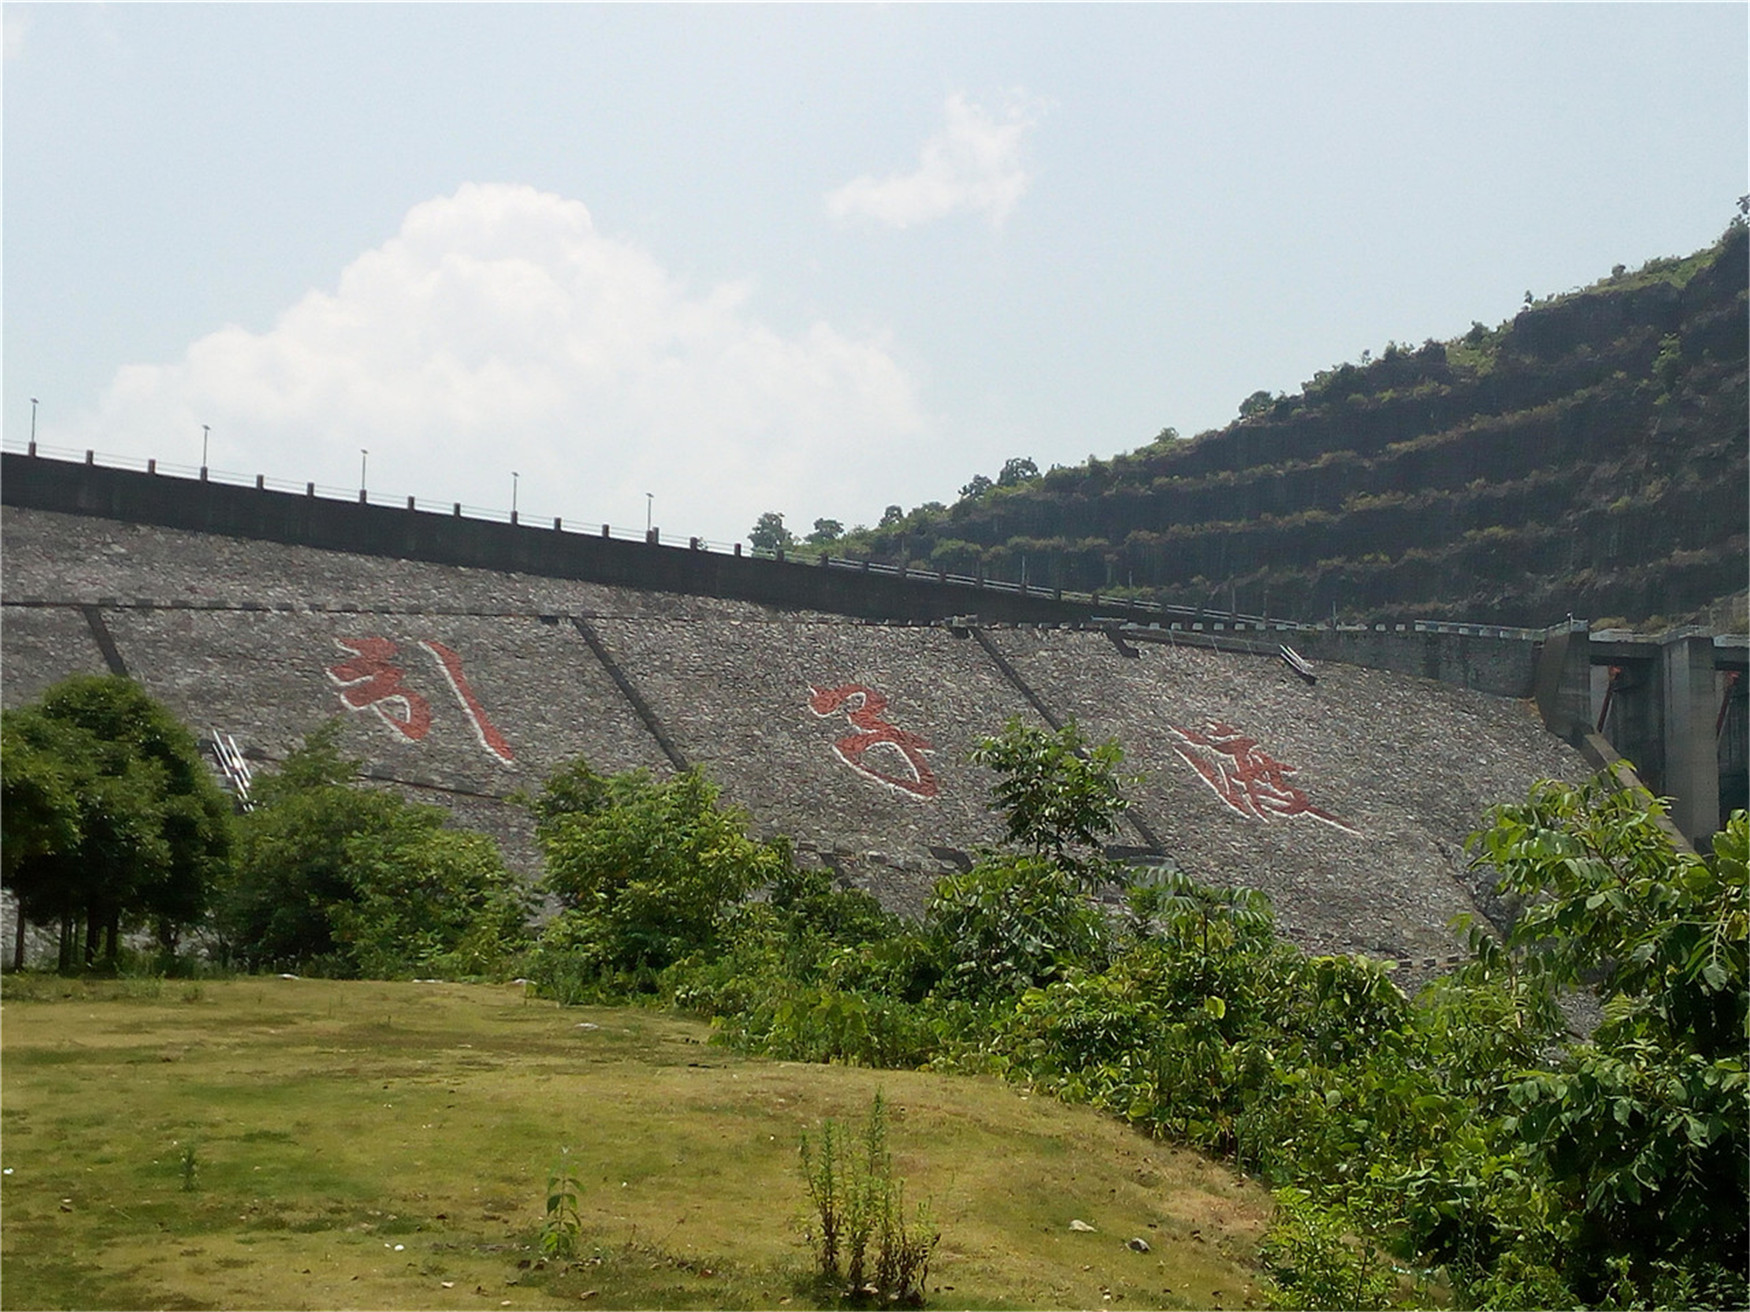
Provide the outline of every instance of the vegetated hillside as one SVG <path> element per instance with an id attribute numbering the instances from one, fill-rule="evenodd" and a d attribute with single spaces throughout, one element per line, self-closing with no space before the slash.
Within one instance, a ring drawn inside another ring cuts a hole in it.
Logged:
<path id="1" fill-rule="evenodd" d="M 1740 219 L 1710 248 L 1685 259 L 1658 260 L 1576 292 L 1529 304 L 1509 322 L 1417 348 L 1390 343 L 1381 357 L 1322 371 L 1296 395 L 1253 394 L 1229 427 L 1182 442 L 1170 429 L 1147 448 L 1032 476 L 1031 462 L 1013 461 L 998 485 L 970 488 L 955 506 L 928 505 L 842 540 L 831 551 L 918 563 L 1043 586 L 1142 594 L 1166 602 L 1310 620 L 1438 618 L 1542 626 L 1572 615 L 1642 624 L 1679 619 L 1745 587 L 1747 518 L 1746 331 L 1747 230 Z"/>

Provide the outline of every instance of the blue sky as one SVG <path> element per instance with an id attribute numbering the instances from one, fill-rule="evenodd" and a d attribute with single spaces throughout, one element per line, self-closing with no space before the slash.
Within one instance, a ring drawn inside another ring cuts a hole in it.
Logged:
<path id="1" fill-rule="evenodd" d="M 506 507 L 514 469 L 525 514 L 642 527 L 648 490 L 664 531 L 730 541 L 774 508 L 802 532 L 816 516 L 872 523 L 887 504 L 951 499 L 967 478 L 1025 454 L 1047 467 L 1223 425 L 1252 390 L 1293 390 L 1325 365 L 1511 316 L 1527 290 L 1542 295 L 1712 241 L 1749 187 L 1745 5 L 600 6 L 6 5 L 4 13 L 4 429 L 23 438 L 35 395 L 42 442 L 195 465 L 208 423 L 213 467 L 347 487 L 368 447 L 372 491 Z"/>

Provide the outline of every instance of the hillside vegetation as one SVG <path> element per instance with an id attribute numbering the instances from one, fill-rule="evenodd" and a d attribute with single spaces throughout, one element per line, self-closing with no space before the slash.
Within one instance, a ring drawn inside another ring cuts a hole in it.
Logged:
<path id="1" fill-rule="evenodd" d="M 831 541 L 829 551 L 1030 583 L 1307 620 L 1439 618 L 1542 626 L 1572 615 L 1640 623 L 1680 619 L 1745 587 L 1747 518 L 1746 333 L 1747 232 L 1740 219 L 1711 247 L 1687 258 L 1658 260 L 1565 295 L 1532 301 L 1509 322 L 1416 347 L 1390 342 L 1379 356 L 1321 371 L 1293 395 L 1253 393 L 1229 427 L 1182 441 L 1172 429 L 1132 453 L 1038 474 L 1030 459 L 1012 459 L 999 479 L 975 478 L 952 507 L 935 502 Z"/>

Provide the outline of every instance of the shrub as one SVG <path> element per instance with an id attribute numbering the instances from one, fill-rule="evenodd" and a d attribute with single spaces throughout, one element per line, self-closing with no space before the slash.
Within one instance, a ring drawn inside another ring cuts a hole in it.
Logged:
<path id="1" fill-rule="evenodd" d="M 489 975 L 505 967 L 527 942 L 528 895 L 507 871 L 490 837 L 449 828 L 447 810 L 408 802 L 393 793 L 356 786 L 357 763 L 339 755 L 337 723 L 312 732 L 277 772 L 258 781 L 255 807 L 238 821 L 238 871 L 218 917 L 224 947 L 251 968 L 296 968 L 307 974 L 385 978 L 446 974 Z"/>
<path id="2" fill-rule="evenodd" d="M 1349 1221 L 1340 1210 L 1318 1206 L 1304 1190 L 1286 1188 L 1277 1191 L 1278 1215 L 1260 1247 L 1260 1256 L 1276 1287 L 1269 1291 L 1270 1307 L 1290 1309 L 1384 1309 L 1415 1305 L 1401 1302 L 1398 1282 L 1388 1255 L 1366 1237 L 1351 1241 Z"/>
<path id="3" fill-rule="evenodd" d="M 786 845 L 758 843 L 745 835 L 748 819 L 742 810 L 718 805 L 719 790 L 695 770 L 661 783 L 640 771 L 608 778 L 602 786 L 581 788 L 588 806 L 570 810 L 555 804 L 543 815 L 538 831 L 547 868 L 546 887 L 565 908 L 543 934 L 536 967 L 554 978 L 617 974 L 653 983 L 656 972 L 694 952 L 713 949 L 729 911 L 753 889 L 769 883 L 790 865 Z M 556 800 L 550 788 L 543 802 Z"/>
<path id="4" fill-rule="evenodd" d="M 970 871 L 939 880 L 926 909 L 925 926 L 944 970 L 939 990 L 950 997 L 988 999 L 1048 983 L 1074 968 L 1099 970 L 1110 960 L 1111 935 L 1103 914 L 1082 894 L 1078 881 L 1053 862 L 1036 856 L 988 855 Z"/>

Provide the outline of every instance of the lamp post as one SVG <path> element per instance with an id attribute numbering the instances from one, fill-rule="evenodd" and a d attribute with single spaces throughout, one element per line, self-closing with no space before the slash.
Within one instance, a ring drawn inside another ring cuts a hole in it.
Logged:
<path id="1" fill-rule="evenodd" d="M 37 397 L 30 398 L 32 408 L 31 415 L 30 441 L 34 448 L 36 438 L 36 428 L 37 410 L 39 402 Z"/>
<path id="2" fill-rule="evenodd" d="M 516 524 L 518 515 L 518 483 L 521 475 L 516 471 L 512 472 L 513 483 L 513 491 L 511 513 L 511 523 Z"/>
<path id="3" fill-rule="evenodd" d="M 653 493 L 647 491 L 646 495 L 647 501 L 647 538 L 652 527 L 653 517 Z"/>
<path id="4" fill-rule="evenodd" d="M 366 497 L 366 474 L 368 455 L 368 449 L 361 448 L 360 499 L 362 503 Z"/>
<path id="5" fill-rule="evenodd" d="M 202 423 L 203 435 L 201 466 L 203 477 L 208 466 L 208 455 L 210 431 L 210 426 Z"/>

